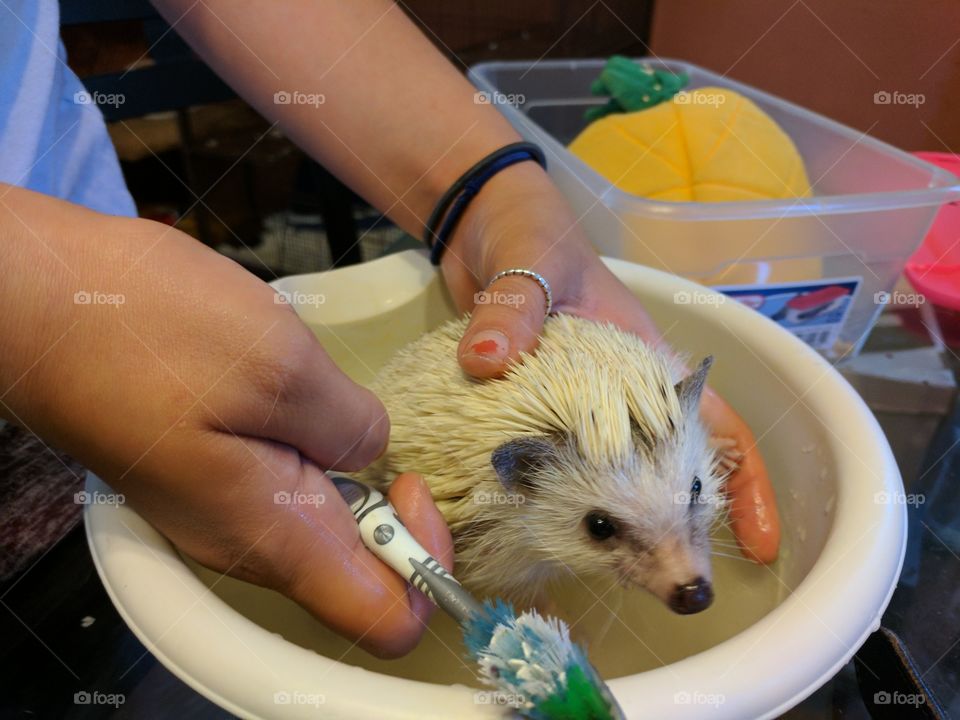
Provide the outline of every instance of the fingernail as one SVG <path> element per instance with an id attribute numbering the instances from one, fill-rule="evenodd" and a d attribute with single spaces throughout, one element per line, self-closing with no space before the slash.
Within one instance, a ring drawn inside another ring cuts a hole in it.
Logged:
<path id="1" fill-rule="evenodd" d="M 498 360 L 506 357 L 509 349 L 509 343 L 508 339 L 502 332 L 495 330 L 481 330 L 472 337 L 467 347 L 466 355 L 473 355 L 485 358 L 491 360 Z"/>

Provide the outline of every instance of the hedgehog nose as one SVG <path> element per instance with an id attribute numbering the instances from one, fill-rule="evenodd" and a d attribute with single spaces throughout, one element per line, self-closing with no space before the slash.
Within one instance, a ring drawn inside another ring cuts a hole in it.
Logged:
<path id="1" fill-rule="evenodd" d="M 711 583 L 702 577 L 697 577 L 691 582 L 676 586 L 669 600 L 669 607 L 678 614 L 693 614 L 704 610 L 712 604 L 713 596 Z"/>

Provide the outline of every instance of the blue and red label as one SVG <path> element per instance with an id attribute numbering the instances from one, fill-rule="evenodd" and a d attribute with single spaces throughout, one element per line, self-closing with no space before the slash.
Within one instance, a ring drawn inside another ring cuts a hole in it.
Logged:
<path id="1" fill-rule="evenodd" d="M 716 286 L 714 289 L 748 306 L 773 320 L 813 347 L 819 349 L 828 349 L 834 345 L 852 306 L 861 279 L 854 277 L 811 282 L 758 285 Z"/>

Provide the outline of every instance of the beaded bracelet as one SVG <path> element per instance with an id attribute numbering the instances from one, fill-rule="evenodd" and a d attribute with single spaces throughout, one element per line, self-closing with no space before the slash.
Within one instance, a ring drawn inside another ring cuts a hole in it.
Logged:
<path id="1" fill-rule="evenodd" d="M 546 169 L 545 155 L 539 146 L 528 142 L 518 142 L 506 146 L 488 155 L 477 163 L 459 178 L 441 198 L 426 224 L 425 239 L 430 251 L 431 264 L 438 265 L 445 249 L 447 241 L 452 234 L 470 201 L 477 195 L 484 184 L 500 171 L 516 163 L 533 160 Z"/>

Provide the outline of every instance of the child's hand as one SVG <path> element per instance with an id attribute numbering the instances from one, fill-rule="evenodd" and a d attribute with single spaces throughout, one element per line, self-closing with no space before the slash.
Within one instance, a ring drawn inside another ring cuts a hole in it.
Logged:
<path id="1" fill-rule="evenodd" d="M 544 320 L 545 299 L 541 288 L 529 278 L 510 276 L 500 279 L 490 289 L 489 302 L 476 305 L 475 296 L 498 271 L 515 267 L 533 269 L 545 277 L 551 285 L 554 311 L 613 323 L 652 342 L 662 343 L 661 335 L 635 296 L 603 265 L 582 234 L 557 189 L 542 180 L 542 170 L 533 163 L 523 163 L 495 176 L 471 204 L 442 260 L 443 271 L 457 306 L 474 313 L 459 348 L 461 366 L 474 377 L 498 377 L 522 351 L 534 351 Z M 773 562 L 778 555 L 780 528 L 775 496 L 753 434 L 741 417 L 709 387 L 703 396 L 702 413 L 715 435 L 736 440 L 740 467 L 728 480 L 731 526 L 745 555 L 761 562 Z"/>
<path id="2" fill-rule="evenodd" d="M 273 290 L 237 265 L 172 228 L 145 221 L 110 218 L 43 196 L 12 188 L 0 203 L 0 259 L 4 269 L 0 298 L 7 309 L 0 317 L 3 357 L 0 361 L 0 415 L 33 431 L 73 454 L 125 496 L 136 510 L 185 553 L 209 568 L 284 592 L 332 628 L 379 655 L 400 655 L 415 646 L 432 605 L 362 545 L 354 518 L 321 468 L 357 471 L 385 450 L 390 426 L 381 402 L 369 391 L 352 382 L 333 363 L 307 328 Z M 396 481 L 389 496 L 412 533 L 437 558 L 452 564 L 451 537 L 424 484 L 411 474 Z"/>

